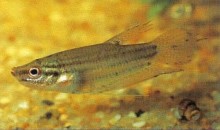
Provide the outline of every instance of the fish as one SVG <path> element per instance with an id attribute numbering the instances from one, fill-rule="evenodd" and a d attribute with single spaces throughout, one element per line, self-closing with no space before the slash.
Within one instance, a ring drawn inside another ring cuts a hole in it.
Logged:
<path id="1" fill-rule="evenodd" d="M 137 37 L 143 33 L 148 32 L 152 27 L 150 23 L 147 23 L 135 26 L 121 33 L 102 43 L 81 47 L 59 52 L 51 55 L 34 60 L 24 65 L 12 68 L 11 73 L 21 84 L 30 88 L 41 90 L 56 91 L 64 93 L 82 94 L 85 93 L 101 93 L 124 88 L 128 88 L 146 80 L 165 74 L 176 73 L 174 72 L 184 71 L 184 66 L 192 60 L 196 49 L 196 42 L 195 34 L 185 29 L 177 28 L 169 29 L 154 39 L 148 42 L 130 43 L 128 39 L 132 37 Z"/>

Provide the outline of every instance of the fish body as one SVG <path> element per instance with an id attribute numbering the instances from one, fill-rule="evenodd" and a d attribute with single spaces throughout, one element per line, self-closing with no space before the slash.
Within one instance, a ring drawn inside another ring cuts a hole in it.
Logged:
<path id="1" fill-rule="evenodd" d="M 184 68 L 182 66 L 191 61 L 194 48 L 192 35 L 182 30 L 174 30 L 177 31 L 174 37 L 169 36 L 170 34 L 166 33 L 149 43 L 141 43 L 129 45 L 123 45 L 120 39 L 120 35 L 103 43 L 79 48 L 68 50 L 50 55 L 33 61 L 25 65 L 13 68 L 12 73 L 21 83 L 28 87 L 43 90 L 47 90 L 58 91 L 68 93 L 98 93 L 123 88 L 128 87 L 140 82 L 157 76 L 163 74 L 180 71 Z M 123 32 L 123 39 L 125 35 Z"/>

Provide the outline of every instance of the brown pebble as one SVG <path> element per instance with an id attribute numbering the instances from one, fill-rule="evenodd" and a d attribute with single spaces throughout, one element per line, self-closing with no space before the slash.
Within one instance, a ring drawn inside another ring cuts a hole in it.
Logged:
<path id="1" fill-rule="evenodd" d="M 137 117 L 139 117 L 145 112 L 140 109 L 136 112 L 135 113 Z"/>
<path id="2" fill-rule="evenodd" d="M 50 112 L 46 112 L 45 115 L 46 119 L 48 119 L 52 118 L 53 114 Z"/>
<path id="3" fill-rule="evenodd" d="M 161 93 L 160 90 L 156 90 L 155 92 L 154 90 L 154 94 L 159 95 Z"/>
<path id="4" fill-rule="evenodd" d="M 173 100 L 176 98 L 174 96 L 170 96 L 170 99 Z"/>
<path id="5" fill-rule="evenodd" d="M 54 105 L 54 102 L 53 102 L 49 100 L 42 100 L 42 104 L 44 104 L 50 106 Z"/>

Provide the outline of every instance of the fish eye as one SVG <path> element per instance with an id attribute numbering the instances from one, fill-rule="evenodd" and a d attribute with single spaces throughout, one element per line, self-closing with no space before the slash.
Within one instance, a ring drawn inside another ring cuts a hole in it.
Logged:
<path id="1" fill-rule="evenodd" d="M 29 71 L 29 76 L 34 77 L 32 78 L 36 78 L 40 76 L 40 69 L 38 68 L 30 68 Z"/>

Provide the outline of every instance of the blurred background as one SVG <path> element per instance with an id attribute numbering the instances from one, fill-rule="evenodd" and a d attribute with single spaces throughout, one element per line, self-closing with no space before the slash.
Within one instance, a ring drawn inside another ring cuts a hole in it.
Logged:
<path id="1" fill-rule="evenodd" d="M 201 129 L 220 129 L 220 46 L 219 41 L 220 25 L 219 0 L 45 0 L 0 0 L 0 93 L 0 129 L 7 129 L 46 128 L 63 128 L 67 129 L 80 128 L 135 128 L 158 129 L 162 128 L 179 129 L 186 129 L 190 128 Z M 153 36 L 168 27 L 172 27 L 193 28 L 200 38 L 208 38 L 201 41 L 201 45 L 192 62 L 188 67 L 187 71 L 167 75 L 163 75 L 139 84 L 129 89 L 116 91 L 111 94 L 106 94 L 90 95 L 88 94 L 78 95 L 35 90 L 22 86 L 11 74 L 11 68 L 17 66 L 27 63 L 37 58 L 42 57 L 57 52 L 65 50 L 104 42 L 113 36 L 134 25 L 147 22 L 150 21 L 158 28 L 158 32 L 152 33 L 149 37 Z M 192 103 L 187 103 L 181 107 L 181 101 L 186 101 L 183 99 L 189 99 Z"/>

